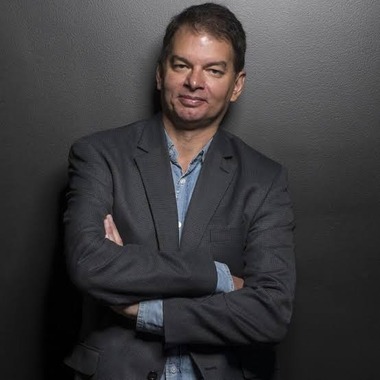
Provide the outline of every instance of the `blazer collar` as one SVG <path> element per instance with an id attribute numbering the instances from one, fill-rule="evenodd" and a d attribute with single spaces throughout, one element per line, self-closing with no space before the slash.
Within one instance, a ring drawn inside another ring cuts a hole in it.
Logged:
<path id="1" fill-rule="evenodd" d="M 233 178 L 236 170 L 237 164 L 235 160 L 231 143 L 227 134 L 220 129 L 214 137 L 206 156 L 205 160 L 190 202 L 183 229 L 181 241 L 181 247 L 185 250 L 192 250 L 196 249 L 209 225 L 211 219 L 215 213 Z"/>
<path id="2" fill-rule="evenodd" d="M 146 122 L 137 146 L 137 151 L 135 157 L 135 161 L 141 176 L 155 226 L 157 243 L 159 250 L 164 251 L 170 251 L 177 250 L 179 245 L 178 230 L 178 220 L 174 186 L 171 171 L 169 158 L 164 133 L 161 115 L 159 114 L 152 119 Z"/>

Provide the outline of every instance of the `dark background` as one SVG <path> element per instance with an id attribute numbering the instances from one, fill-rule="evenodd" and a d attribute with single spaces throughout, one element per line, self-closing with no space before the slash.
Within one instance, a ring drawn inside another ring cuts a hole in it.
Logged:
<path id="1" fill-rule="evenodd" d="M 287 166 L 297 219 L 296 243 L 297 247 L 298 287 L 294 318 L 288 335 L 279 350 L 285 380 L 378 379 L 380 308 L 379 304 L 380 190 L 380 82 L 380 4 L 378 0 L 271 0 L 219 1 L 229 6 L 243 22 L 248 38 L 246 91 L 231 112 L 231 130 L 256 148 Z M 64 379 L 67 375 L 60 360 L 73 343 L 80 314 L 79 297 L 67 280 L 62 252 L 61 216 L 69 145 L 79 137 L 100 130 L 119 126 L 149 116 L 153 111 L 154 68 L 160 39 L 170 16 L 196 1 L 146 1 L 1 0 L 0 5 L 0 81 L 1 184 L 0 347 L 0 378 L 6 380 Z"/>

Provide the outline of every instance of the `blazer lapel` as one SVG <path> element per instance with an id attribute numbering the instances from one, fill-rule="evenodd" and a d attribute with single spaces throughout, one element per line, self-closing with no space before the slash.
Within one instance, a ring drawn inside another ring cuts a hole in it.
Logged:
<path id="1" fill-rule="evenodd" d="M 177 250 L 179 245 L 178 238 L 178 220 L 175 194 L 167 149 L 161 119 L 158 115 L 152 122 L 147 123 L 144 129 L 139 143 L 135 160 L 143 182 L 155 225 L 158 248 L 163 251 L 166 250 Z"/>
<path id="2" fill-rule="evenodd" d="M 233 151 L 227 136 L 223 131 L 219 131 L 214 137 L 213 141 L 208 151 L 191 200 L 185 220 L 181 241 L 181 247 L 186 250 L 191 250 L 196 249 L 210 221 L 227 189 L 230 184 L 236 170 L 237 164 L 233 157 Z"/>

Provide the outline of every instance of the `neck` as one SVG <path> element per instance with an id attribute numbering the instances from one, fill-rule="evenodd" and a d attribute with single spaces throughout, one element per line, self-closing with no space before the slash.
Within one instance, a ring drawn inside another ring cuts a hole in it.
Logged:
<path id="1" fill-rule="evenodd" d="M 170 122 L 164 117 L 164 126 L 166 131 L 173 143 L 178 153 L 178 161 L 181 166 L 183 171 L 185 172 L 193 158 L 198 154 L 201 150 L 215 134 L 217 132 L 218 126 L 210 126 L 206 128 L 196 129 L 181 129 L 177 128 Z"/>

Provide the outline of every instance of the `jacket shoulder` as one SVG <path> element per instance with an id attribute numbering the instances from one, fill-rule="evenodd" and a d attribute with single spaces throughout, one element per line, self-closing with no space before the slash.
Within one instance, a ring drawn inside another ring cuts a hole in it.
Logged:
<path id="1" fill-rule="evenodd" d="M 238 161 L 240 167 L 265 173 L 277 173 L 285 168 L 281 164 L 270 158 L 249 145 L 237 136 L 227 131 L 223 131 L 223 135 L 229 142 L 232 147 L 234 155 Z"/>
<path id="2" fill-rule="evenodd" d="M 138 142 L 145 127 L 151 123 L 150 119 L 146 120 L 142 120 L 123 126 L 119 127 L 96 132 L 82 137 L 77 140 L 73 143 L 73 146 L 82 145 L 91 145 L 95 147 L 109 147 L 109 148 L 113 147 L 122 146 L 126 147 L 131 146 L 136 146 L 137 142 Z"/>

